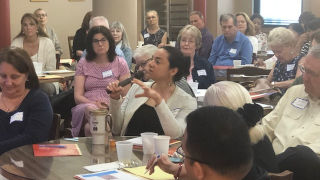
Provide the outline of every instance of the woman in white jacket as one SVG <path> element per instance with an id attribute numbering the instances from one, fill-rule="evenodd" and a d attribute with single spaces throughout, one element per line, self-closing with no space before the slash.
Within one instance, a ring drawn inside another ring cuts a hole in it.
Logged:
<path id="1" fill-rule="evenodd" d="M 144 83 L 135 79 L 133 81 L 133 85 L 124 99 L 121 98 L 120 95 L 122 88 L 118 86 L 118 82 L 113 82 L 107 88 L 113 92 L 110 95 L 110 110 L 113 117 L 113 133 L 117 135 L 139 136 L 142 132 L 156 132 L 159 134 L 164 134 L 176 138 L 181 137 L 186 126 L 185 117 L 197 107 L 196 100 L 177 86 L 176 87 L 175 82 L 181 79 L 188 72 L 189 66 L 188 59 L 184 57 L 180 51 L 172 47 L 166 46 L 156 51 L 151 62 L 148 63 L 149 67 L 149 75 L 154 82 L 150 82 Z"/>

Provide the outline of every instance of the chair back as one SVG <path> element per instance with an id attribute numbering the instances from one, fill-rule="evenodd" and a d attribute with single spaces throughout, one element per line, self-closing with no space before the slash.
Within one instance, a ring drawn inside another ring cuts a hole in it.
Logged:
<path id="1" fill-rule="evenodd" d="M 60 132 L 61 122 L 62 120 L 60 114 L 54 113 L 53 116 L 52 126 L 51 127 L 49 136 L 49 140 L 53 140 L 61 138 L 60 137 Z"/>
<path id="2" fill-rule="evenodd" d="M 71 60 L 73 57 L 73 44 L 74 36 L 68 36 L 68 43 L 70 56 Z"/>

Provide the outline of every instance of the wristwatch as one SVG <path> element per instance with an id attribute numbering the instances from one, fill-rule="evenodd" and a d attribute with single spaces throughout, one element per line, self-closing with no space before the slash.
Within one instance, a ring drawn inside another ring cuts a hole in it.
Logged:
<path id="1" fill-rule="evenodd" d="M 274 88 L 275 88 L 275 82 L 273 80 L 271 83 L 271 87 Z"/>

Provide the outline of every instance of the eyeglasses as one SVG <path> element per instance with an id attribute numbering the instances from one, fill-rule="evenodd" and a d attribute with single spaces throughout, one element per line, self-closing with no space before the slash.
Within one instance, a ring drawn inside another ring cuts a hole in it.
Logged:
<path id="1" fill-rule="evenodd" d="M 197 159 L 190 156 L 187 156 L 184 152 L 182 148 L 182 146 L 181 146 L 176 150 L 176 154 L 180 155 L 183 160 L 183 163 L 185 159 L 189 159 L 193 161 L 196 161 L 200 163 L 210 165 L 210 163 L 208 162 Z"/>
<path id="2" fill-rule="evenodd" d="M 150 16 L 146 18 L 147 20 L 154 19 L 157 17 L 155 16 Z"/>
<path id="3" fill-rule="evenodd" d="M 48 15 L 46 14 L 38 14 L 35 16 L 40 17 L 46 17 Z"/>
<path id="4" fill-rule="evenodd" d="M 142 67 L 145 67 L 148 63 L 149 62 L 154 59 L 153 58 L 152 56 L 151 58 L 147 59 L 139 65 Z"/>
<path id="5" fill-rule="evenodd" d="M 317 73 L 305 68 L 303 64 L 301 64 L 297 67 L 299 67 L 299 69 L 303 74 L 306 73 L 314 77 L 319 77 L 320 75 L 319 73 Z"/>
<path id="6" fill-rule="evenodd" d="M 103 38 L 99 40 L 98 39 L 94 39 L 93 38 L 92 43 L 97 44 L 99 44 L 100 41 L 102 44 L 106 43 L 107 39 Z"/>
<path id="7" fill-rule="evenodd" d="M 183 43 L 188 43 L 186 42 L 191 43 L 195 43 L 195 41 L 194 40 L 186 39 L 181 39 L 182 44 Z"/>

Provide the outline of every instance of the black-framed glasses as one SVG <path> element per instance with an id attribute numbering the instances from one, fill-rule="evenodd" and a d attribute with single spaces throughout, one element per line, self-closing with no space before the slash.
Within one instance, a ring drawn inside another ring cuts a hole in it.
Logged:
<path id="1" fill-rule="evenodd" d="M 99 40 L 98 39 L 94 39 L 93 38 L 92 43 L 97 44 L 99 44 L 100 41 L 102 44 L 106 43 L 107 39 L 103 38 Z"/>
<path id="2" fill-rule="evenodd" d="M 200 163 L 210 165 L 210 163 L 205 161 L 200 160 L 196 158 L 194 158 L 185 154 L 182 148 L 182 147 L 181 145 L 178 149 L 177 147 L 176 154 L 177 154 L 181 156 L 180 158 L 182 158 L 183 163 L 185 159 L 189 159 L 193 161 L 196 161 Z"/>

